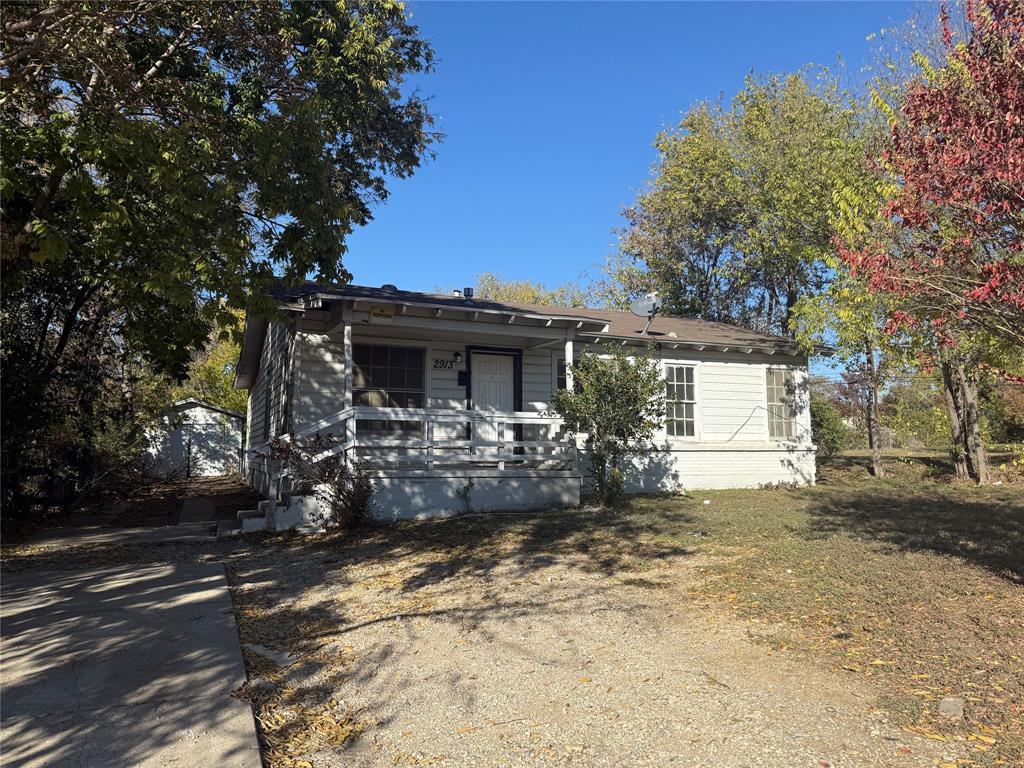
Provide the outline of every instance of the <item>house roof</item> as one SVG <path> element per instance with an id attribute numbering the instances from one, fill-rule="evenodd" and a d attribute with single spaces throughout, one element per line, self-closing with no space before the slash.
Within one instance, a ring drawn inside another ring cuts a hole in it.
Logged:
<path id="1" fill-rule="evenodd" d="M 661 343 L 714 348 L 719 350 L 760 351 L 799 354 L 797 343 L 792 339 L 724 323 L 670 315 L 657 315 L 645 334 L 647 319 L 628 312 L 602 309 L 511 303 L 453 295 L 405 291 L 390 285 L 374 287 L 356 285 L 330 286 L 308 282 L 292 287 L 276 284 L 270 292 L 285 308 L 299 311 L 321 307 L 324 302 L 344 300 L 410 305 L 478 313 L 500 313 L 568 324 L 580 339 L 598 341 L 605 339 L 638 343 Z M 267 324 L 267 320 L 253 317 L 247 320 L 241 356 L 236 371 L 235 386 L 245 388 L 254 381 Z M 820 348 L 820 353 L 829 354 L 831 350 Z"/>
<path id="2" fill-rule="evenodd" d="M 244 414 L 221 407 L 204 400 L 196 398 L 186 398 L 174 402 L 164 410 L 167 411 L 177 411 L 186 410 L 192 407 L 200 407 L 219 412 L 234 418 L 241 419 L 245 418 Z"/>
<path id="3" fill-rule="evenodd" d="M 648 320 L 630 312 L 582 307 L 569 307 L 511 303 L 458 296 L 407 291 L 385 287 L 377 288 L 354 285 L 327 287 L 312 282 L 291 288 L 277 287 L 271 294 L 285 303 L 300 303 L 313 297 L 363 299 L 379 302 L 413 304 L 485 311 L 520 313 L 548 317 L 596 321 L 605 327 L 580 330 L 580 335 L 655 341 L 673 341 L 724 346 L 749 347 L 782 351 L 794 351 L 797 345 L 792 339 L 729 324 L 671 315 L 657 315 L 646 334 L 642 333 Z"/>

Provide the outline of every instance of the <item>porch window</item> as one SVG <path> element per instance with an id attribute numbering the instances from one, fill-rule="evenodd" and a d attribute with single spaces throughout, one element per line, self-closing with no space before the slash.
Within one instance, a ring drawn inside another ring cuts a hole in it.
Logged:
<path id="1" fill-rule="evenodd" d="M 695 367 L 686 365 L 666 365 L 666 418 L 665 423 L 667 435 L 671 437 L 695 437 L 695 412 L 696 406 Z"/>
<path id="2" fill-rule="evenodd" d="M 421 408 L 425 407 L 424 374 L 425 353 L 422 348 L 414 348 L 355 344 L 353 348 L 353 405 L 380 408 Z M 422 426 L 420 421 L 373 419 L 359 419 L 357 423 L 357 431 L 385 432 L 421 432 Z"/>
<path id="3" fill-rule="evenodd" d="M 767 369 L 766 374 L 769 438 L 773 440 L 791 439 L 795 433 L 795 410 L 793 406 L 795 391 L 795 383 L 793 371 L 780 369 Z"/>

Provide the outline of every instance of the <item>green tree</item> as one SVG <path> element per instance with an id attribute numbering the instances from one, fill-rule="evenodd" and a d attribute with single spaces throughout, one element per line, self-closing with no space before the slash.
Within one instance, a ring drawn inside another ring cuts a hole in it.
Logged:
<path id="1" fill-rule="evenodd" d="M 895 445 L 899 447 L 923 447 L 949 449 L 951 442 L 950 425 L 945 405 L 942 380 L 936 371 L 916 373 L 896 380 L 888 388 L 882 400 L 882 423 L 892 431 Z"/>
<path id="2" fill-rule="evenodd" d="M 848 249 L 878 236 L 886 227 L 878 212 L 888 190 L 885 181 L 875 173 L 869 159 L 881 139 L 880 121 L 875 110 L 865 109 L 859 121 L 860 131 L 849 142 L 857 161 L 835 171 L 830 192 L 829 225 L 833 233 L 833 247 L 822 257 L 831 279 L 822 291 L 802 296 L 792 311 L 792 328 L 796 338 L 810 353 L 816 345 L 827 343 L 835 349 L 835 359 L 849 372 L 848 383 L 859 389 L 874 477 L 884 477 L 881 448 L 879 400 L 889 376 L 906 366 L 910 348 L 905 335 L 895 336 L 887 332 L 886 323 L 891 308 L 889 296 L 871 292 L 865 282 L 855 275 L 841 256 Z"/>
<path id="3" fill-rule="evenodd" d="M 172 389 L 172 398 L 176 400 L 192 397 L 206 401 L 227 409 L 243 413 L 246 411 L 248 395 L 247 391 L 234 388 L 235 366 L 239 358 L 240 346 L 228 335 L 226 338 L 211 338 L 209 345 L 197 355 L 190 365 L 186 380 Z"/>
<path id="4" fill-rule="evenodd" d="M 397 1 L 236 3 L 141 0 L 137 2 L 5 3 L 2 22 L 0 141 L 5 149 L 0 186 L 3 297 L 0 301 L 3 341 L 3 482 L 6 501 L 19 496 L 22 480 L 20 457 L 53 412 L 45 406 L 52 388 L 77 385 L 67 358 L 100 326 L 110 329 L 118 347 L 172 377 L 180 377 L 214 325 L 234 323 L 233 309 L 271 310 L 264 289 L 275 276 L 294 282 L 310 275 L 329 283 L 350 278 L 342 262 L 348 233 L 371 219 L 371 205 L 387 197 L 385 178 L 412 174 L 434 138 L 425 102 L 402 86 L 408 77 L 431 69 L 434 54 Z"/>
<path id="5" fill-rule="evenodd" d="M 650 438 L 663 421 L 665 385 L 656 361 L 647 354 L 631 356 L 620 347 L 609 345 L 601 355 L 585 352 L 570 368 L 574 384 L 572 390 L 560 390 L 553 395 L 552 405 L 561 416 L 569 433 L 584 436 L 589 450 L 598 494 L 603 503 L 614 503 L 622 493 L 623 475 L 620 464 L 627 452 Z"/>
<path id="6" fill-rule="evenodd" d="M 507 280 L 489 271 L 476 276 L 475 297 L 506 303 L 572 307 L 588 305 L 589 293 L 578 284 L 570 282 L 549 289 L 543 283 L 524 280 Z"/>
<path id="7" fill-rule="evenodd" d="M 826 72 L 813 82 L 806 72 L 785 76 L 750 77 L 729 105 L 703 102 L 690 110 L 676 130 L 660 133 L 654 144 L 660 155 L 651 184 L 624 214 L 629 224 L 620 239 L 619 253 L 609 266 L 610 282 L 604 289 L 610 303 L 621 304 L 633 296 L 653 290 L 661 294 L 669 311 L 714 320 L 729 321 L 789 334 L 791 315 L 800 297 L 820 290 L 829 276 L 824 260 L 831 250 L 831 204 L 836 175 L 856 160 L 856 113 Z"/>

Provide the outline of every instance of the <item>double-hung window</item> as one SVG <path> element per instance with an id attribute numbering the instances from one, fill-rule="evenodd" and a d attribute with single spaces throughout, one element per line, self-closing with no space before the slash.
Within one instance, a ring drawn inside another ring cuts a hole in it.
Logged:
<path id="1" fill-rule="evenodd" d="M 696 400 L 695 367 L 691 365 L 675 365 L 669 364 L 665 366 L 666 388 L 666 417 L 665 422 L 666 432 L 669 437 L 694 437 L 696 433 Z"/>
<path id="2" fill-rule="evenodd" d="M 353 348 L 353 405 L 380 408 L 423 408 L 425 403 L 424 378 L 424 367 L 425 355 L 423 349 L 392 346 L 355 344 Z M 422 422 L 386 419 L 359 419 L 357 423 L 357 430 L 383 432 L 421 432 Z"/>
<path id="3" fill-rule="evenodd" d="M 783 440 L 792 439 L 795 434 L 795 410 L 794 406 L 795 390 L 795 383 L 793 371 L 789 370 L 768 368 L 766 372 L 767 406 L 768 414 L 768 431 L 770 440 Z"/>

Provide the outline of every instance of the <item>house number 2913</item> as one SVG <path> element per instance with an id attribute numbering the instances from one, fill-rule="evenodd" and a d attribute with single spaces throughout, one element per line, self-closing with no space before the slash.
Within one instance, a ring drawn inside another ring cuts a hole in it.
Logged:
<path id="1" fill-rule="evenodd" d="M 433 359 L 433 369 L 453 369 L 455 366 L 455 361 L 451 359 Z"/>

